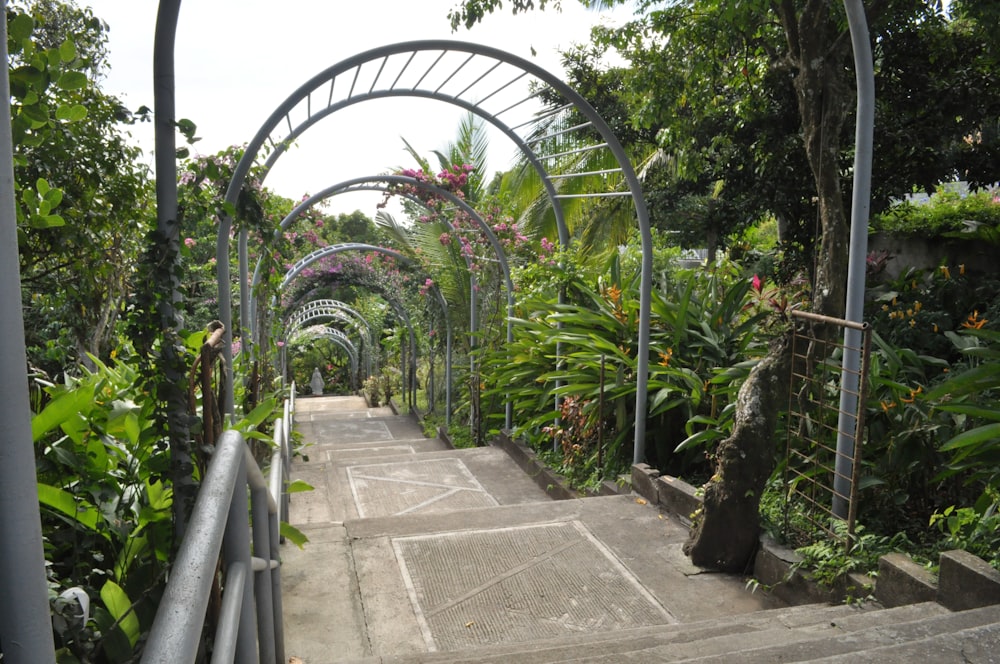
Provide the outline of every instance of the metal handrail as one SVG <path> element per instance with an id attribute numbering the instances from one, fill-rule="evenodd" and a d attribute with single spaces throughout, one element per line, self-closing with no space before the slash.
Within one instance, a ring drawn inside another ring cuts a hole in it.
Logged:
<path id="1" fill-rule="evenodd" d="M 220 437 L 198 493 L 186 535 L 182 541 L 141 659 L 142 664 L 195 662 L 198 652 L 212 587 L 221 553 L 226 572 L 221 609 L 215 636 L 212 662 L 284 664 L 285 660 L 279 554 L 280 540 L 279 520 L 287 520 L 287 487 L 294 405 L 294 395 L 285 401 L 282 416 L 275 421 L 275 446 L 266 480 L 239 431 L 227 430 Z M 249 493 L 250 519 L 246 512 Z"/>

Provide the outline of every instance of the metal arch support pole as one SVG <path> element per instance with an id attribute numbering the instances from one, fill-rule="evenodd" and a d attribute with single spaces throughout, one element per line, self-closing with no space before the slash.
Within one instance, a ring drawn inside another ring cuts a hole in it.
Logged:
<path id="1" fill-rule="evenodd" d="M 0 441 L 0 599 L 0 635 L 5 663 L 26 664 L 37 662 L 55 662 L 55 655 L 45 570 L 32 435 L 19 265 L 14 189 L 10 104 L 5 102 L 0 109 L 0 333 L 5 341 L 0 346 L 0 416 L 6 429 Z M 5 50 L 5 62 L 0 75 L 0 88 L 9 96 L 8 64 Z M 6 49 L 7 39 L 6 20 L 0 29 L 0 40 Z"/>
<path id="2" fill-rule="evenodd" d="M 856 72 L 857 96 L 857 120 L 847 287 L 846 320 L 860 324 L 863 318 L 868 225 L 869 221 L 875 99 L 874 68 L 868 25 L 862 0 L 844 0 L 851 34 Z M 853 435 L 857 430 L 859 405 L 858 401 L 862 332 L 849 327 L 845 329 L 843 363 L 838 423 L 837 450 L 834 479 L 834 494 L 832 509 L 835 516 L 845 519 L 848 515 L 848 501 L 853 473 L 854 443 Z"/>

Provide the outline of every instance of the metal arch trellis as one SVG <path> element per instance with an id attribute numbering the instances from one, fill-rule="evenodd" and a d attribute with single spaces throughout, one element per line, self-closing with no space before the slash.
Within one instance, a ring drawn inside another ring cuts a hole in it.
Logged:
<path id="1" fill-rule="evenodd" d="M 514 142 L 542 179 L 554 212 L 562 246 L 568 246 L 569 240 L 561 205 L 563 199 L 581 197 L 629 196 L 634 203 L 642 247 L 637 365 L 634 461 L 643 461 L 647 403 L 652 267 L 652 242 L 649 219 L 640 184 L 628 155 L 605 121 L 587 101 L 563 81 L 529 61 L 494 48 L 462 42 L 433 40 L 409 42 L 376 48 L 347 59 L 323 71 L 298 88 L 270 116 L 249 144 L 236 168 L 225 199 L 232 205 L 265 144 L 272 149 L 263 166 L 265 178 L 281 154 L 312 125 L 341 109 L 363 101 L 394 97 L 422 97 L 458 106 L 486 120 Z M 617 175 L 627 187 L 623 190 L 561 195 L 557 190 L 557 180 L 593 174 L 565 172 L 550 176 L 546 165 L 571 156 L 601 151 L 612 156 L 620 168 L 606 170 L 603 175 Z M 529 136 L 539 119 L 528 107 L 544 87 L 560 96 L 566 102 L 549 115 L 574 109 L 587 119 L 582 124 L 539 137 Z M 217 250 L 220 307 L 228 336 L 232 327 L 229 263 L 229 234 L 233 221 L 224 214 L 220 219 Z M 239 246 L 240 270 L 240 296 L 244 311 L 248 311 L 249 293 L 246 232 L 241 230 Z M 508 95 L 516 83 L 535 84 L 535 91 L 512 102 Z M 227 367 L 231 373 L 231 345 L 226 343 Z M 589 140 L 595 131 L 603 142 Z M 231 387 L 226 401 L 232 409 Z"/>
<path id="2" fill-rule="evenodd" d="M 383 254 L 407 264 L 412 264 L 412 260 L 393 249 L 360 243 L 343 243 L 315 250 L 295 263 L 287 272 L 279 288 L 283 290 L 310 264 L 325 257 L 348 251 L 370 251 Z M 452 358 L 453 331 L 447 315 L 447 305 L 437 288 L 432 288 L 435 298 L 444 313 L 446 328 L 446 424 L 450 423 L 452 399 L 451 356 Z M 407 313 L 394 299 L 387 300 L 407 326 L 409 333 L 409 342 L 412 349 L 411 358 L 411 369 L 415 369 L 416 343 L 414 329 Z M 404 389 L 406 385 L 405 375 L 407 367 L 404 360 Z"/>
<path id="3" fill-rule="evenodd" d="M 418 188 L 445 199 L 468 215 L 486 237 L 495 253 L 504 278 L 507 300 L 506 340 L 508 345 L 513 343 L 514 288 L 509 264 L 503 247 L 493 231 L 480 214 L 465 201 L 451 192 L 432 184 L 408 176 L 394 175 L 380 175 L 357 178 L 329 186 L 309 197 L 298 205 L 282 220 L 276 233 L 286 228 L 305 212 L 321 202 L 338 195 L 359 191 L 390 191 L 393 185 L 403 185 Z M 470 269 L 473 281 L 470 297 L 472 304 L 470 308 L 470 330 L 474 335 L 478 328 L 475 275 Z M 505 427 L 508 431 L 512 428 L 513 412 L 512 403 L 509 398 L 505 406 Z M 254 288 L 259 284 L 262 261 L 258 261 L 252 283 Z M 426 206 L 426 202 L 411 196 L 406 196 L 418 204 Z M 444 222 L 451 231 L 456 230 L 445 218 Z M 446 306 L 443 315 L 448 316 Z"/>
<path id="4" fill-rule="evenodd" d="M 370 351 L 371 345 L 366 328 L 346 314 L 338 310 L 330 308 L 317 308 L 301 315 L 287 325 L 285 329 L 285 339 L 286 343 L 295 338 L 297 333 L 311 324 L 315 325 L 319 320 L 328 323 L 336 322 L 344 324 L 359 334 L 360 346 L 359 360 L 357 370 L 365 369 L 366 375 L 370 375 Z"/>
<path id="5" fill-rule="evenodd" d="M 359 365 L 359 361 L 357 349 L 347 336 L 340 330 L 326 326 L 319 325 L 309 327 L 296 330 L 299 334 L 307 336 L 318 336 L 329 339 L 342 348 L 348 356 L 351 366 L 351 388 L 356 390 L 357 374 Z"/>
<path id="6" fill-rule="evenodd" d="M 359 313 L 345 303 L 338 300 L 325 299 L 311 301 L 303 305 L 290 316 L 285 324 L 286 342 L 292 334 L 292 331 L 302 326 L 309 321 L 324 318 L 332 318 L 348 324 L 358 333 L 362 341 L 362 357 L 367 375 L 371 375 L 372 369 L 372 351 L 375 347 L 375 341 L 370 323 Z"/>

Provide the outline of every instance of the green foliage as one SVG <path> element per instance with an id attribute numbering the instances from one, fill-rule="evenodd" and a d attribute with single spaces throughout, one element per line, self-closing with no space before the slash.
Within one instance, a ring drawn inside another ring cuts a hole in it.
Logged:
<path id="1" fill-rule="evenodd" d="M 793 565 L 793 570 L 807 571 L 810 577 L 822 587 L 832 588 L 836 582 L 852 572 L 871 573 L 877 571 L 879 557 L 899 549 L 902 536 L 890 537 L 868 532 L 861 524 L 856 524 L 848 549 L 838 542 L 823 540 L 796 550 L 803 558 Z M 830 525 L 840 540 L 846 540 L 848 536 L 846 522 L 835 518 Z"/>
<path id="2" fill-rule="evenodd" d="M 979 503 L 973 507 L 961 507 L 949 506 L 942 510 L 931 515 L 929 525 L 936 528 L 945 537 L 940 545 L 942 550 L 953 549 L 961 549 L 979 556 L 988 562 L 995 568 L 1000 570 L 1000 514 L 997 513 L 1000 497 L 994 487 L 987 495 L 987 500 Z"/>
<path id="3" fill-rule="evenodd" d="M 553 435 L 560 443 L 569 440 L 563 457 L 593 465 L 594 448 L 582 431 L 605 427 L 609 466 L 631 458 L 630 445 L 634 415 L 638 294 L 636 274 L 625 280 L 614 262 L 609 280 L 591 283 L 571 267 L 575 261 L 555 259 L 561 268 L 552 266 L 549 276 L 566 289 L 566 302 L 534 293 L 520 302 L 513 343 L 487 356 L 483 364 L 488 393 L 512 399 L 517 435 L 524 435 L 537 449 L 551 448 Z M 677 474 L 703 458 L 701 446 L 721 438 L 726 428 L 707 426 L 720 423 L 729 414 L 736 389 L 762 348 L 761 324 L 769 316 L 770 305 L 751 296 L 751 282 L 734 267 L 707 273 L 696 271 L 681 272 L 653 296 L 647 426 L 653 440 L 649 453 L 657 467 Z M 573 407 L 574 420 L 585 418 L 571 431 L 550 424 L 559 414 L 554 404 L 559 397 Z M 599 417 L 595 412 L 603 390 L 605 410 Z"/>
<path id="4" fill-rule="evenodd" d="M 171 490 L 162 480 L 169 461 L 152 421 L 154 404 L 149 398 L 134 391 L 138 378 L 135 369 L 122 362 L 110 367 L 91 357 L 96 368 L 61 385 L 46 386 L 47 405 L 33 418 L 32 429 L 36 445 L 39 487 L 47 559 L 51 561 L 48 574 L 53 597 L 69 587 L 81 587 L 96 607 L 93 623 L 56 633 L 59 648 L 89 662 L 102 650 L 108 661 L 125 661 L 143 630 L 148 630 L 163 588 L 165 568 L 172 548 Z"/>
<path id="5" fill-rule="evenodd" d="M 77 362 L 85 362 L 86 352 L 107 359 L 115 336 L 115 324 L 123 312 L 143 234 L 151 222 L 152 191 L 145 168 L 122 126 L 134 120 L 118 100 L 102 92 L 97 85 L 105 67 L 106 26 L 85 9 L 53 0 L 11 3 L 7 12 L 16 208 L 27 351 L 31 364 L 53 376 Z"/>
<path id="6" fill-rule="evenodd" d="M 930 201 L 925 204 L 900 203 L 871 219 L 871 229 L 898 235 L 920 237 L 930 239 L 945 237 L 980 239 L 982 235 L 980 228 L 991 229 L 995 232 L 1000 228 L 1000 204 L 995 191 L 985 191 L 962 196 L 957 193 L 946 191 L 939 191 L 930 197 Z"/>

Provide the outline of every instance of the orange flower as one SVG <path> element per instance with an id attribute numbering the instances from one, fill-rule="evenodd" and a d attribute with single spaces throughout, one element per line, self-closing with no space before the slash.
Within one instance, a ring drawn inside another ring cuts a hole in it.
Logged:
<path id="1" fill-rule="evenodd" d="M 658 353 L 660 358 L 660 362 L 658 364 L 662 366 L 669 366 L 670 362 L 672 358 L 673 352 L 672 348 L 668 348 L 666 352 L 662 352 Z"/>
<path id="2" fill-rule="evenodd" d="M 884 413 L 888 413 L 888 411 L 897 405 L 893 402 L 889 402 L 881 401 L 880 405 Z"/>
<path id="3" fill-rule="evenodd" d="M 965 264 L 961 264 L 959 265 L 960 275 L 964 275 L 965 273 Z"/>
<path id="4" fill-rule="evenodd" d="M 981 329 L 987 321 L 987 319 L 979 318 L 978 310 L 974 310 L 973 314 L 968 317 L 968 320 L 962 323 L 962 327 L 969 329 Z"/>
<path id="5" fill-rule="evenodd" d="M 950 279 L 950 272 L 949 268 L 945 265 L 942 265 L 941 268 L 940 268 L 943 274 L 945 279 Z"/>
<path id="6" fill-rule="evenodd" d="M 909 397 L 904 397 L 900 400 L 906 403 L 913 403 L 916 396 L 922 393 L 922 386 L 919 386 L 915 389 L 911 389 Z"/>

